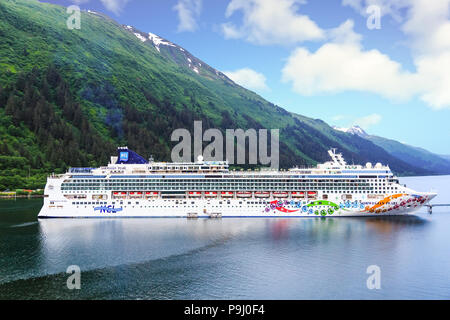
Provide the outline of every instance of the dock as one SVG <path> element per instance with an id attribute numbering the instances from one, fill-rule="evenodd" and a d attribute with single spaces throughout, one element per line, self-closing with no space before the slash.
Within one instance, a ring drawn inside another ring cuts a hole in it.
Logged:
<path id="1" fill-rule="evenodd" d="M 197 219 L 198 217 L 198 213 L 194 212 L 190 212 L 187 214 L 187 218 L 190 219 Z"/>
<path id="2" fill-rule="evenodd" d="M 210 214 L 209 212 L 209 217 L 214 219 L 218 219 L 222 218 L 222 213 L 218 212 L 211 212 Z"/>
<path id="3" fill-rule="evenodd" d="M 430 204 L 426 205 L 428 208 L 428 213 L 431 214 L 432 214 L 432 208 L 435 207 L 450 207 L 450 204 Z"/>

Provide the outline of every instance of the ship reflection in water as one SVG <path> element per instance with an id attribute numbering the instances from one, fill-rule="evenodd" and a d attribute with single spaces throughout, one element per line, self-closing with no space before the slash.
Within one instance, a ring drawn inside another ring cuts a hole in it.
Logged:
<path id="1" fill-rule="evenodd" d="M 418 266 L 419 258 L 413 250 L 425 251 L 414 242 L 407 244 L 410 252 L 400 251 L 406 245 L 404 241 L 418 231 L 426 232 L 430 225 L 428 218 L 412 217 L 300 219 L 196 219 L 79 219 L 45 220 L 39 221 L 40 246 L 40 261 L 39 268 L 45 276 L 37 277 L 44 287 L 49 286 L 44 296 L 52 297 L 55 289 L 62 298 L 74 297 L 159 299 L 190 298 L 194 299 L 239 298 L 394 298 L 399 294 L 412 298 L 414 294 L 399 286 L 394 285 L 402 276 L 402 271 L 417 268 L 427 270 L 427 265 Z M 55 283 L 63 283 L 67 276 L 63 273 L 68 266 L 73 264 L 81 266 L 84 289 L 74 293 L 57 287 Z M 366 268 L 373 264 L 380 265 L 383 273 L 383 290 L 378 292 L 366 289 Z M 26 294 L 42 296 L 43 290 L 33 292 L 27 285 Z M 439 292 L 428 292 L 429 297 L 440 296 Z"/>

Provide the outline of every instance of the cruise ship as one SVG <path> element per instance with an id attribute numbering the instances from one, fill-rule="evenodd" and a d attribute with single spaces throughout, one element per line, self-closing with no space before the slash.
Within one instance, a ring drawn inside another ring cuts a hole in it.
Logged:
<path id="1" fill-rule="evenodd" d="M 346 163 L 342 155 L 334 149 L 328 151 L 331 160 L 311 168 L 294 168 L 287 170 L 230 170 L 228 161 L 204 161 L 200 155 L 196 162 L 177 163 L 157 162 L 152 159 L 147 160 L 126 147 L 120 147 L 107 166 L 96 168 L 70 168 L 66 174 L 49 176 L 45 188 L 43 205 L 38 218 L 161 217 L 205 218 L 246 217 L 333 217 L 399 215 L 412 214 L 435 197 L 436 193 L 415 191 L 401 184 L 387 165 L 378 164 L 355 165 Z"/>

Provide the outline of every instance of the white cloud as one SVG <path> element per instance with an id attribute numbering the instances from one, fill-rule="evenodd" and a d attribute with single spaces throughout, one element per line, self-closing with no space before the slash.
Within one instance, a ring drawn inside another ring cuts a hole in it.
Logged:
<path id="1" fill-rule="evenodd" d="M 231 22 L 222 24 L 222 30 L 226 38 L 244 39 L 253 43 L 264 45 L 273 44 L 293 44 L 311 40 L 328 41 L 314 52 L 302 47 L 298 48 L 292 52 L 282 71 L 283 81 L 292 83 L 294 91 L 304 95 L 350 91 L 358 91 L 371 92 L 396 101 L 403 101 L 417 96 L 434 109 L 450 107 L 450 40 L 449 0 L 343 0 L 342 4 L 353 8 L 365 17 L 369 14 L 365 10 L 372 5 L 380 6 L 382 15 L 391 17 L 401 25 L 401 29 L 408 38 L 416 70 L 411 72 L 403 68 L 401 64 L 378 50 L 365 50 L 361 44 L 362 36 L 354 31 L 354 23 L 349 19 L 336 28 L 323 30 L 307 16 L 299 13 L 298 8 L 306 1 L 300 0 L 231 0 L 226 11 L 226 17 L 230 17 L 237 12 L 242 13 L 242 25 L 238 26 Z"/>
<path id="2" fill-rule="evenodd" d="M 412 72 L 405 70 L 400 64 L 378 50 L 365 50 L 360 43 L 361 37 L 353 31 L 353 22 L 347 21 L 337 28 L 328 31 L 329 42 L 324 44 L 314 52 L 302 47 L 296 49 L 289 58 L 282 71 L 283 81 L 292 83 L 293 89 L 297 92 L 304 95 L 311 95 L 321 93 L 335 93 L 349 90 L 371 92 L 395 100 L 406 100 L 417 96 L 432 108 L 437 109 L 450 107 L 450 35 L 450 22 L 448 18 L 450 0 L 438 0 L 427 8 L 423 0 L 417 0 L 409 10 L 409 15 L 402 27 L 405 33 L 412 38 L 411 47 L 413 54 L 413 60 L 416 70 Z"/>
<path id="3" fill-rule="evenodd" d="M 424 90 L 421 95 L 421 99 L 430 105 L 434 109 L 450 108 L 450 50 L 436 55 L 426 55 L 416 59 L 417 71 L 421 79 L 422 86 Z"/>
<path id="4" fill-rule="evenodd" d="M 359 44 L 351 43 L 326 43 L 315 52 L 311 52 L 304 48 L 298 48 L 292 53 L 282 71 L 283 81 L 291 82 L 295 91 L 303 95 L 312 95 L 320 93 L 335 93 L 350 90 L 372 92 L 396 100 L 408 99 L 417 89 L 418 84 L 417 77 L 413 74 L 402 70 L 401 65 L 377 50 L 364 51 Z"/>
<path id="5" fill-rule="evenodd" d="M 435 0 L 431 1 L 417 0 L 411 1 L 408 12 L 408 18 L 402 26 L 402 29 L 406 35 L 410 37 L 412 49 L 418 54 L 436 54 L 450 50 L 450 38 L 449 34 L 450 30 L 449 12 L 450 0 Z"/>
<path id="6" fill-rule="evenodd" d="M 266 84 L 266 77 L 261 73 L 255 71 L 249 68 L 244 68 L 234 71 L 225 71 L 224 74 L 228 76 L 232 80 L 238 84 L 246 88 L 253 90 L 269 90 L 268 86 Z"/>
<path id="7" fill-rule="evenodd" d="M 109 10 L 116 14 L 116 15 L 120 15 L 120 14 L 122 10 L 129 1 L 130 0 L 101 0 L 102 4 Z"/>
<path id="8" fill-rule="evenodd" d="M 371 5 L 378 5 L 381 9 L 382 16 L 388 15 L 392 17 L 397 21 L 402 23 L 401 30 L 410 38 L 408 42 L 412 49 L 419 53 L 430 52 L 435 53 L 440 50 L 444 49 L 446 50 L 450 49 L 450 39 L 449 35 L 450 29 L 449 12 L 450 0 L 349 0 L 342 0 L 343 5 L 347 5 L 353 8 L 363 16 L 367 16 L 365 9 Z"/>
<path id="9" fill-rule="evenodd" d="M 375 113 L 364 117 L 359 118 L 354 121 L 353 125 L 357 125 L 361 127 L 362 129 L 366 130 L 370 127 L 377 124 L 382 120 L 382 116 L 378 114 Z"/>
<path id="10" fill-rule="evenodd" d="M 403 20 L 403 17 L 401 13 L 401 10 L 408 6 L 413 0 L 342 0 L 342 4 L 345 6 L 350 6 L 362 15 L 367 16 L 369 15 L 366 10 L 370 5 L 376 5 L 380 7 L 380 12 L 382 16 L 387 16 L 387 15 L 391 16 L 394 20 L 399 21 Z"/>
<path id="11" fill-rule="evenodd" d="M 332 42 L 338 43 L 357 44 L 362 40 L 362 35 L 358 34 L 353 30 L 354 26 L 354 22 L 351 20 L 347 20 L 339 26 L 335 28 L 331 29 L 327 31 L 327 35 L 328 39 Z"/>
<path id="12" fill-rule="evenodd" d="M 202 0 L 179 0 L 177 4 L 174 6 L 174 10 L 177 11 L 179 20 L 178 29 L 179 32 L 188 31 L 193 32 L 198 28 L 197 19 L 200 15 L 202 7 Z"/>
<path id="13" fill-rule="evenodd" d="M 226 10 L 226 17 L 229 18 L 236 12 L 241 11 L 243 16 L 243 21 L 241 26 L 237 26 L 230 22 L 222 24 L 222 30 L 226 38 L 243 38 L 250 42 L 263 45 L 270 44 L 290 44 L 297 43 L 309 40 L 317 40 L 325 38 L 324 31 L 319 28 L 316 23 L 307 16 L 298 13 L 299 6 L 305 2 L 304 0 L 231 0 Z"/>

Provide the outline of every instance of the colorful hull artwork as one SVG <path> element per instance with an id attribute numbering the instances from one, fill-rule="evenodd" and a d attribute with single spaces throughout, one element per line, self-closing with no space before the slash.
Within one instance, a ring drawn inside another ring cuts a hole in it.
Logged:
<path id="1" fill-rule="evenodd" d="M 349 212 L 363 214 L 372 214 L 383 213 L 391 211 L 414 208 L 419 206 L 428 200 L 427 196 L 400 194 L 395 194 L 378 201 L 366 201 L 356 200 L 352 201 L 348 200 L 342 201 L 338 204 L 334 202 L 326 200 L 316 200 L 310 201 L 306 200 L 275 200 L 270 202 L 270 205 L 263 210 L 268 213 L 276 211 L 284 213 L 299 213 L 311 215 L 323 216 L 332 215 L 336 213 L 342 213 Z"/>

